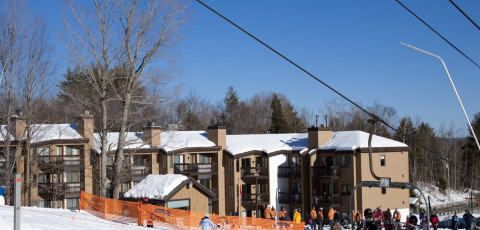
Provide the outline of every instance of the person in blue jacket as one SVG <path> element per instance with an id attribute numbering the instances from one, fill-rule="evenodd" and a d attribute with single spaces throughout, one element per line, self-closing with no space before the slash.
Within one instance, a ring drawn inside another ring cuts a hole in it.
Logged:
<path id="1" fill-rule="evenodd" d="M 203 217 L 199 224 L 202 227 L 201 230 L 207 230 L 216 229 L 217 226 L 209 219 L 209 214 L 207 214 L 209 213 L 205 214 L 204 219 Z"/>
<path id="2" fill-rule="evenodd" d="M 465 229 L 468 230 L 470 230 L 472 226 L 472 222 L 474 219 L 473 215 L 470 213 L 468 209 L 465 212 L 464 216 L 463 214 L 463 218 L 465 221 L 466 225 Z"/>

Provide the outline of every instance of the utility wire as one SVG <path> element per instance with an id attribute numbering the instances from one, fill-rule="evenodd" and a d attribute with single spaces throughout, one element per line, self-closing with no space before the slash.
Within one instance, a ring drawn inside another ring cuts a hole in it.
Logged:
<path id="1" fill-rule="evenodd" d="M 395 128 L 382 119 L 376 115 L 368 111 L 345 96 L 309 72 L 285 56 L 250 33 L 227 18 L 204 3 L 200 0 L 195 0 L 199 3 L 228 22 L 257 41 L 290 63 L 296 67 L 334 92 L 349 102 L 353 105 L 369 115 L 374 119 L 375 119 L 394 131 L 399 132 L 398 128 Z M 451 162 L 434 150 L 416 141 L 415 140 L 415 144 L 417 144 L 424 149 L 438 157 L 457 168 L 461 170 L 465 170 L 464 169 Z M 472 175 L 476 179 L 480 182 L 480 178 Z M 413 14 L 409 9 L 404 6 L 408 10 Z M 396 1 L 403 6 L 401 3 L 396 0 Z M 474 64 L 478 65 L 470 59 Z M 419 18 L 419 20 L 424 21 Z M 446 39 L 444 39 L 450 44 Z"/>
<path id="2" fill-rule="evenodd" d="M 458 10 L 474 25 L 479 31 L 480 29 L 480 28 L 466 13 L 458 6 L 452 1 L 454 0 L 449 0 L 450 3 L 458 9 L 456 10 Z"/>
<path id="3" fill-rule="evenodd" d="M 443 36 L 433 28 L 427 23 L 418 16 L 403 4 L 398 0 L 394 0 L 399 4 L 414 16 L 430 29 L 440 37 L 451 46 L 466 58 L 479 68 L 480 68 L 480 65 L 478 64 L 464 53 L 459 49 Z"/>

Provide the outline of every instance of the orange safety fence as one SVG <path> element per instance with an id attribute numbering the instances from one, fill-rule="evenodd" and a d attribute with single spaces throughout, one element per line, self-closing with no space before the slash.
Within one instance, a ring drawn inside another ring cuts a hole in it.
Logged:
<path id="1" fill-rule="evenodd" d="M 173 229 L 201 229 L 199 223 L 206 213 L 168 208 L 149 204 L 144 204 L 140 202 L 134 202 L 110 199 L 97 196 L 82 191 L 80 201 L 80 209 L 98 217 L 114 221 L 125 223 L 137 223 L 138 225 L 145 226 L 149 225 L 165 227 Z M 278 221 L 260 218 L 222 215 L 211 214 L 210 218 L 212 222 L 220 226 L 219 229 L 279 229 L 304 230 L 304 222 L 298 223 L 290 221 Z"/>

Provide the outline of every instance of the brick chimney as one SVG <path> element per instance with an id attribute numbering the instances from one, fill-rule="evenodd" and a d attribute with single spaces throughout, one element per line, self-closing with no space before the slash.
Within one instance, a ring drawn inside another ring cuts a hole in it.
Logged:
<path id="1" fill-rule="evenodd" d="M 146 126 L 143 127 L 143 131 L 142 140 L 153 148 L 157 147 L 161 145 L 161 137 L 160 132 L 161 134 L 161 130 L 160 126 L 156 126 L 154 122 L 148 122 Z"/>
<path id="2" fill-rule="evenodd" d="M 25 137 L 26 125 L 26 123 L 22 116 L 22 114 L 20 111 L 18 114 L 11 116 L 11 124 L 12 126 L 10 131 L 12 136 L 14 136 L 15 140 L 17 140 L 21 139 Z"/>
<path id="3" fill-rule="evenodd" d="M 208 128 L 207 132 L 208 134 L 208 139 L 213 142 L 218 146 L 221 146 L 223 150 L 224 149 L 226 148 L 226 128 L 225 126 L 213 125 L 209 125 Z"/>
<path id="4" fill-rule="evenodd" d="M 333 135 L 331 127 L 317 127 L 311 126 L 313 127 L 308 128 L 308 148 L 311 149 L 315 149 L 323 145 L 332 139 Z"/>
<path id="5" fill-rule="evenodd" d="M 77 118 L 78 120 L 78 131 L 77 131 L 83 138 L 87 138 L 89 139 L 89 143 L 88 143 L 91 149 L 93 147 L 94 137 L 94 122 L 93 117 L 88 110 L 86 110 Z"/>

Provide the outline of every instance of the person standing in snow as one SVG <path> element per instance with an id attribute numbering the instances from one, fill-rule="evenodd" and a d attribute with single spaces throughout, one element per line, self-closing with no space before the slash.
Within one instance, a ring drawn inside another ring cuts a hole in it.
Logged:
<path id="1" fill-rule="evenodd" d="M 396 229 L 401 229 L 400 224 L 401 219 L 401 215 L 397 208 L 395 208 L 393 216 L 393 220 L 395 221 Z"/>
<path id="2" fill-rule="evenodd" d="M 211 230 L 212 228 L 215 229 L 217 228 L 217 224 L 216 226 L 209 218 L 209 214 L 205 214 L 204 219 L 203 217 L 199 224 L 202 227 L 201 230 Z"/>
<path id="3" fill-rule="evenodd" d="M 435 230 L 439 229 L 438 228 L 439 223 L 439 219 L 435 211 L 431 216 L 430 219 L 430 221 L 434 229 Z"/>
<path id="4" fill-rule="evenodd" d="M 298 209 L 295 209 L 294 212 L 293 217 L 293 221 L 297 223 L 300 223 L 301 221 L 301 215 L 298 211 Z"/>
<path id="5" fill-rule="evenodd" d="M 458 221 L 459 219 L 455 211 L 454 214 L 452 217 L 452 230 L 458 230 Z"/>
<path id="6" fill-rule="evenodd" d="M 266 205 L 268 206 L 264 209 L 264 218 L 269 219 L 271 219 L 271 210 L 270 205 Z"/>
<path id="7" fill-rule="evenodd" d="M 470 230 L 472 227 L 472 222 L 475 218 L 473 216 L 469 211 L 468 208 L 465 212 L 464 216 L 463 214 L 463 219 L 464 219 L 466 224 L 465 228 L 466 230 Z"/>
<path id="8" fill-rule="evenodd" d="M 333 228 L 333 224 L 335 211 L 331 205 L 329 212 L 328 210 L 328 217 L 330 228 L 331 229 Z"/>
<path id="9" fill-rule="evenodd" d="M 272 206 L 271 211 L 271 219 L 274 220 L 276 219 L 277 213 L 274 206 Z"/>

